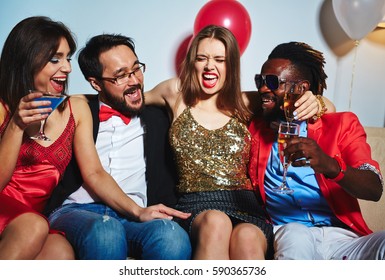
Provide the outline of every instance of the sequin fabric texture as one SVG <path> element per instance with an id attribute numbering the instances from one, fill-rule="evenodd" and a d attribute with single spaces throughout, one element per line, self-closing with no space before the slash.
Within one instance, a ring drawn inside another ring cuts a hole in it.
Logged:
<path id="1" fill-rule="evenodd" d="M 180 181 L 177 187 L 180 193 L 186 193 L 203 191 L 253 189 L 250 181 L 247 177 L 247 167 L 251 142 L 251 137 L 247 127 L 235 118 L 231 118 L 228 123 L 221 128 L 213 130 L 206 129 L 194 120 L 189 108 L 186 108 L 178 118 L 173 123 L 170 130 L 170 142 L 176 158 L 179 171 L 179 177 Z"/>

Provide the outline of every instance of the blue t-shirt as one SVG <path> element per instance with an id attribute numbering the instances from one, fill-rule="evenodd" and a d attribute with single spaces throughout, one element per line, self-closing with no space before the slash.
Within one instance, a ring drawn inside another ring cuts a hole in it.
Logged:
<path id="1" fill-rule="evenodd" d="M 297 222 L 309 226 L 326 226 L 339 223 L 322 194 L 315 176 L 314 170 L 310 167 L 295 167 L 289 166 L 287 174 L 287 185 L 295 191 L 291 194 L 281 194 L 277 193 L 272 190 L 273 186 L 279 186 L 282 182 L 283 168 L 279 158 L 277 140 L 272 147 L 265 173 L 265 179 L 264 183 L 265 187 L 267 211 L 271 217 L 274 224 L 279 225 L 291 222 Z M 307 137 L 307 122 L 299 122 L 300 126 L 300 137 Z"/>

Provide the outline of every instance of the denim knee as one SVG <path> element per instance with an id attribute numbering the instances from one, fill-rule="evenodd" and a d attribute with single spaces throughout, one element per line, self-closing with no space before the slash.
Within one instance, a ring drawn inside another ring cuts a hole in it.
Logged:
<path id="1" fill-rule="evenodd" d="M 191 259 L 191 252 L 192 252 L 190 240 L 188 235 L 186 231 L 175 222 L 165 219 L 160 220 L 155 220 L 151 221 L 152 235 L 147 237 L 147 242 L 145 242 L 145 246 L 143 249 L 143 259 L 151 259 L 186 260 Z"/>
<path id="2" fill-rule="evenodd" d="M 79 259 L 110 260 L 122 260 L 127 258 L 128 247 L 124 228 L 118 220 L 105 215 L 100 215 L 99 219 L 95 220 L 87 226 L 87 232 L 83 235 L 82 242 L 78 248 Z"/>
<path id="3" fill-rule="evenodd" d="M 53 213 L 49 217 L 52 227 L 64 232 L 66 237 L 74 248 L 77 259 L 88 260 L 97 260 L 101 259 L 118 260 L 127 258 L 128 246 L 124 227 L 117 219 L 98 213 L 105 211 L 101 206 L 88 204 L 82 205 L 73 204 L 64 206 Z"/>

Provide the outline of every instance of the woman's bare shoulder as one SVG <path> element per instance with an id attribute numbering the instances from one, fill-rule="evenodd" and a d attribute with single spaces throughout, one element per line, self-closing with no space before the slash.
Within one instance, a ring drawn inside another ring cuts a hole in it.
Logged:
<path id="1" fill-rule="evenodd" d="M 88 104 L 88 100 L 86 96 L 81 94 L 77 94 L 75 95 L 71 95 L 70 97 L 70 101 L 73 113 L 76 120 L 83 119 L 84 117 L 91 116 L 90 111 Z"/>
<path id="2" fill-rule="evenodd" d="M 70 95 L 71 102 L 73 100 L 75 100 L 76 103 L 76 100 L 82 100 L 86 102 L 88 102 L 88 96 L 90 95 L 86 94 L 74 94 Z"/>

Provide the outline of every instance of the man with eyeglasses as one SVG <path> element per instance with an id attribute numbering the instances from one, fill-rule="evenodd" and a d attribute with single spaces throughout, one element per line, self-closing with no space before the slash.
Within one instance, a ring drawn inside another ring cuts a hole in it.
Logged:
<path id="1" fill-rule="evenodd" d="M 376 201 L 380 199 L 383 188 L 383 179 L 380 173 L 379 164 L 371 158 L 370 148 L 366 141 L 366 134 L 356 115 L 350 112 L 324 114 L 314 122 L 298 122 L 300 126 L 300 137 L 288 140 L 284 153 L 291 163 L 287 175 L 289 187 L 295 191 L 291 194 L 274 193 L 273 189 L 282 182 L 282 167 L 280 163 L 277 142 L 277 134 L 273 122 L 285 121 L 282 109 L 285 84 L 294 81 L 306 81 L 309 88 L 314 94 L 321 95 L 326 87 L 326 75 L 323 68 L 325 61 L 322 53 L 303 43 L 292 42 L 279 45 L 273 50 L 262 67 L 261 74 L 255 75 L 255 82 L 263 103 L 263 117 L 255 118 L 249 127 L 253 137 L 249 173 L 254 185 L 258 187 L 267 211 L 274 225 L 275 237 L 275 259 L 385 259 L 385 231 L 373 233 L 365 223 L 357 201 L 358 198 Z"/>
<path id="2" fill-rule="evenodd" d="M 56 188 L 46 209 L 46 214 L 55 209 L 49 217 L 50 223 L 57 229 L 63 231 L 74 248 L 77 259 L 124 259 L 129 258 L 153 260 L 158 259 L 191 259 L 191 247 L 188 235 L 176 222 L 172 221 L 173 216 L 186 219 L 189 215 L 168 207 L 176 203 L 175 186 L 175 171 L 171 153 L 168 146 L 167 135 L 169 123 L 167 113 L 158 107 L 145 107 L 143 91 L 145 64 L 138 60 L 132 39 L 124 36 L 112 34 L 106 34 L 92 37 L 80 52 L 78 60 L 83 76 L 99 94 L 88 96 L 90 109 L 93 115 L 93 129 L 96 147 L 103 167 L 115 180 L 121 188 L 139 207 L 140 211 L 128 214 L 108 206 L 108 201 L 102 202 L 84 186 L 82 177 L 74 159 L 69 166 L 60 185 Z"/>

